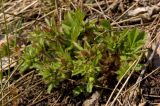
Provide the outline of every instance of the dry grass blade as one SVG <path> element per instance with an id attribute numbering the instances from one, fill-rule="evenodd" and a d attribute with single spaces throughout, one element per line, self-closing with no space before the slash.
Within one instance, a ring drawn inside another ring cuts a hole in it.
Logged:
<path id="1" fill-rule="evenodd" d="M 7 80 L 3 86 L 3 88 L 2 88 L 0 93 L 1 95 L 3 91 L 7 85 L 10 79 L 13 75 L 18 69 L 22 63 L 20 64 L 19 64 L 9 76 Z"/>
<path id="2" fill-rule="evenodd" d="M 141 82 L 143 78 L 144 74 L 146 71 L 149 64 L 150 62 L 151 64 L 151 61 L 158 47 L 158 44 L 157 46 L 150 56 L 147 62 L 141 72 L 140 75 L 137 80 L 135 84 L 136 86 L 135 85 L 133 89 L 132 87 L 131 93 L 129 95 L 128 99 L 125 101 L 130 101 L 132 105 L 137 104 L 134 102 L 138 102 L 136 101 L 138 94 L 141 92 L 139 91 L 140 83 L 138 82 Z M 125 103 L 124 102 L 124 104 L 125 104 Z"/>
<path id="3" fill-rule="evenodd" d="M 106 18 L 104 19 L 108 19 L 111 20 L 113 23 L 112 22 L 111 25 L 114 23 L 114 24 L 118 26 L 118 28 L 122 28 L 118 23 L 108 16 L 106 15 L 102 12 L 88 5 L 85 5 L 86 7 L 100 14 L 101 15 L 102 15 Z"/>
<path id="4" fill-rule="evenodd" d="M 127 9 L 123 14 L 118 17 L 115 21 L 117 21 L 121 18 L 131 9 L 138 4 L 139 1 L 135 2 L 132 6 L 129 6 L 131 7 Z"/>
<path id="5" fill-rule="evenodd" d="M 142 80 L 138 82 L 136 83 L 140 84 L 138 83 L 142 83 L 140 82 L 142 81 L 149 77 L 150 76 L 157 71 L 159 71 L 160 67 L 157 68 L 144 77 Z M 126 95 L 128 94 L 125 94 L 133 90 L 137 85 L 137 84 L 133 84 L 135 85 L 133 85 L 121 94 L 123 95 L 121 96 Z"/>
<path id="6" fill-rule="evenodd" d="M 35 103 L 38 99 L 40 96 L 41 94 L 42 96 L 43 91 L 41 91 L 37 97 L 33 100 L 32 104 L 36 104 Z"/>
<path id="7" fill-rule="evenodd" d="M 132 65 L 128 68 L 128 71 L 127 69 L 124 75 L 123 75 L 114 88 L 112 92 L 105 105 L 106 106 L 108 106 L 110 101 L 113 96 L 113 95 L 115 92 L 117 88 L 126 74 L 130 71 L 131 68 L 135 65 L 136 61 L 134 61 Z"/>
<path id="8" fill-rule="evenodd" d="M 3 106 L 4 106 L 11 102 L 23 94 L 27 91 L 42 83 L 44 81 L 40 81 L 35 84 L 26 89 L 25 90 L 14 97 L 10 99 L 5 103 L 4 104 Z"/>
<path id="9" fill-rule="evenodd" d="M 139 62 L 141 57 L 141 55 L 138 60 L 137 59 L 135 66 L 134 64 L 133 68 L 131 72 L 122 86 L 119 91 L 116 95 L 116 96 L 111 103 L 110 106 L 113 106 L 116 101 L 124 88 L 128 82 L 128 81 L 133 73 L 136 66 Z"/>
<path id="10" fill-rule="evenodd" d="M 22 24 L 22 28 L 26 24 L 31 22 L 31 24 L 33 20 L 37 20 L 37 18 L 46 14 L 46 12 L 51 12 L 47 10 L 53 8 L 52 6 L 48 7 L 46 6 L 50 4 L 48 4 L 44 1 L 43 3 L 41 0 L 33 0 L 35 1 L 29 0 L 17 0 L 19 1 L 13 0 L 15 1 L 11 1 L 3 4 L 2 8 L 1 8 L 2 10 L 5 9 L 4 12 L 4 14 L 0 13 L 0 23 L 3 24 L 4 24 L 4 19 L 2 18 L 4 15 L 5 14 L 7 26 L 14 26 L 14 28 L 11 28 L 14 33 L 18 30 L 17 29 L 15 26 L 16 23 L 21 20 L 25 20 L 20 24 Z M 27 27 L 29 26 L 29 25 L 26 25 L 25 29 Z M 2 25 L 2 32 L 4 28 Z M 20 29 L 22 29 L 21 27 Z"/>
<path id="11" fill-rule="evenodd" d="M 33 71 L 31 71 L 28 73 L 22 76 L 11 84 L 3 90 L 8 90 L 6 89 L 10 88 L 15 85 L 19 82 L 24 79 L 28 76 L 29 76 L 34 73 L 34 69 Z"/>

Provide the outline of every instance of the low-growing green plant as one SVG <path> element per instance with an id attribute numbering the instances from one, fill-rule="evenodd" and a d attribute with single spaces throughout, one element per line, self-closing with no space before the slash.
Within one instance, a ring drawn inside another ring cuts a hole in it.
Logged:
<path id="1" fill-rule="evenodd" d="M 106 57 L 106 52 L 109 52 L 109 54 L 116 54 L 118 58 L 120 63 L 116 66 L 119 67 L 115 72 L 118 76 L 117 78 L 122 77 L 124 73 L 129 66 L 142 52 L 142 47 L 144 43 L 145 37 L 145 33 L 135 28 L 133 29 L 127 29 L 123 31 L 115 31 L 113 30 L 108 20 L 100 20 L 100 24 L 96 25 L 96 21 L 88 22 L 84 21 L 85 14 L 79 10 L 74 11 L 76 12 L 71 11 L 66 14 L 63 21 L 61 26 L 59 27 L 56 23 L 53 18 L 51 20 L 45 19 L 48 26 L 47 31 L 38 29 L 31 33 L 29 40 L 31 44 L 26 47 L 20 61 L 20 62 L 24 61 L 20 68 L 20 72 L 22 73 L 26 70 L 31 69 L 36 69 L 43 78 L 48 85 L 48 92 L 51 92 L 52 89 L 56 87 L 66 79 L 71 79 L 77 81 L 77 83 L 74 88 L 73 91 L 75 95 L 78 95 L 83 92 L 83 93 L 88 92 L 92 92 L 94 85 L 98 85 L 98 75 L 100 74 L 104 67 L 99 64 L 104 64 L 109 66 L 111 64 L 101 63 L 99 62 Z M 105 61 L 110 61 L 109 59 Z M 112 58 L 112 55 L 109 56 Z"/>

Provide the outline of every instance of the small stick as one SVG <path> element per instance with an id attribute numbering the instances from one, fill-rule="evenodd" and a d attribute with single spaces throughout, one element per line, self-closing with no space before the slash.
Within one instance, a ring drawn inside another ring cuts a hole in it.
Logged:
<path id="1" fill-rule="evenodd" d="M 145 72 L 146 72 L 148 66 L 151 62 L 153 58 L 155 53 L 157 50 L 159 46 L 158 42 L 155 49 L 154 49 L 147 62 L 144 66 L 144 67 L 141 72 L 140 75 L 137 80 L 135 84 L 136 86 L 135 85 L 132 89 L 133 93 L 132 91 L 131 94 L 129 96 L 129 100 L 133 100 L 133 96 L 135 99 L 137 95 L 137 92 L 135 91 L 139 90 L 136 88 L 139 88 L 142 80 Z"/>

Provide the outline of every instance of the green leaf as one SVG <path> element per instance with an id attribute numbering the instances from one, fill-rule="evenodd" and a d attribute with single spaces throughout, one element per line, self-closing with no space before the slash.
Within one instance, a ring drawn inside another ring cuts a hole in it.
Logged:
<path id="1" fill-rule="evenodd" d="M 96 65 L 97 65 L 102 57 L 102 55 L 100 51 L 97 51 L 97 53 L 96 57 L 93 62 L 95 66 Z M 97 70 L 101 70 L 98 68 L 97 66 Z"/>
<path id="2" fill-rule="evenodd" d="M 110 31 L 111 31 L 111 26 L 109 21 L 107 20 L 102 20 L 101 23 L 102 26 L 106 29 Z"/>
<path id="3" fill-rule="evenodd" d="M 136 36 L 137 32 L 137 29 L 135 28 L 128 33 L 128 38 L 129 44 L 132 48 L 132 44 L 134 43 L 134 40 L 137 35 Z"/>
<path id="4" fill-rule="evenodd" d="M 81 27 L 76 26 L 72 27 L 72 28 L 71 32 L 72 30 L 71 35 L 71 40 L 73 41 L 77 41 L 78 36 L 79 36 L 82 29 Z"/>
<path id="5" fill-rule="evenodd" d="M 132 29 L 128 34 L 128 40 L 131 48 L 134 47 L 138 46 L 138 41 L 140 46 L 143 42 L 145 34 L 144 32 L 139 32 L 141 31 L 136 28 Z"/>
<path id="6" fill-rule="evenodd" d="M 52 90 L 54 86 L 52 83 L 48 85 L 48 87 L 47 92 L 50 93 L 51 93 Z"/>
<path id="7" fill-rule="evenodd" d="M 45 69 L 47 70 L 42 70 L 38 73 L 44 78 L 42 79 L 46 79 L 51 76 L 51 73 L 49 69 Z"/>
<path id="8" fill-rule="evenodd" d="M 126 55 L 121 55 L 120 58 L 122 61 L 127 61 L 128 60 L 128 56 Z"/>
<path id="9" fill-rule="evenodd" d="M 0 71 L 0 81 L 2 81 L 3 77 L 3 73 L 4 72 Z"/>
<path id="10" fill-rule="evenodd" d="M 62 27 L 66 36 L 71 40 L 74 41 L 76 41 L 80 33 L 83 29 L 83 27 L 84 21 L 83 23 L 84 16 L 83 11 L 82 13 L 79 9 L 74 12 L 72 11 L 68 12 L 65 16 L 65 19 L 62 24 Z"/>
<path id="11" fill-rule="evenodd" d="M 92 82 L 88 82 L 87 85 L 87 92 L 91 93 L 92 92 L 93 84 Z"/>
<path id="12" fill-rule="evenodd" d="M 34 68 L 38 70 L 42 70 L 44 66 L 40 63 L 37 63 L 35 61 L 31 67 L 32 68 Z"/>
<path id="13" fill-rule="evenodd" d="M 32 65 L 31 64 L 30 62 L 24 62 L 20 67 L 20 73 L 24 73 L 27 69 L 30 69 L 28 68 Z"/>
<path id="14" fill-rule="evenodd" d="M 88 93 L 92 92 L 93 84 L 95 79 L 93 77 L 89 77 L 87 85 L 87 92 L 90 92 Z"/>
<path id="15" fill-rule="evenodd" d="M 79 9 L 77 9 L 75 13 L 76 18 L 78 19 L 80 23 L 82 22 L 85 16 L 84 12 L 83 12 Z"/>
<path id="16" fill-rule="evenodd" d="M 65 24 L 62 24 L 62 27 L 65 33 L 68 38 L 71 36 L 69 36 L 71 33 L 71 27 Z"/>
<path id="17" fill-rule="evenodd" d="M 72 41 L 74 42 L 72 42 L 73 44 L 77 49 L 81 51 L 84 50 L 81 46 L 81 45 L 76 42 Z"/>
<path id="18" fill-rule="evenodd" d="M 74 96 L 78 96 L 80 93 L 84 92 L 84 86 L 78 86 L 74 88 L 73 91 Z"/>
<path id="19" fill-rule="evenodd" d="M 125 73 L 129 67 L 128 63 L 127 62 L 126 60 L 125 62 L 121 62 L 122 65 L 121 65 L 120 69 L 116 72 L 118 76 L 117 77 L 118 80 L 122 79 L 121 78 Z"/>

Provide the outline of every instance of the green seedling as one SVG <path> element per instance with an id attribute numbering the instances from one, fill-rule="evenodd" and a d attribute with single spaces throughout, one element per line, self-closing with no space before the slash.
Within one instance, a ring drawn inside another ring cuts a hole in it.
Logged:
<path id="1" fill-rule="evenodd" d="M 27 46 L 23 53 L 20 61 L 24 61 L 20 68 L 20 72 L 24 72 L 25 70 L 32 69 L 36 69 L 42 77 L 44 81 L 48 84 L 48 92 L 51 92 L 54 88 L 58 87 L 62 84 L 64 80 L 71 79 L 78 82 L 74 85 L 73 92 L 75 95 L 79 95 L 81 93 L 88 93 L 92 92 L 94 85 L 98 85 L 98 78 L 99 74 L 102 74 L 102 70 L 106 67 L 110 67 L 114 64 L 118 68 L 114 71 L 118 75 L 117 79 L 121 78 L 127 69 L 134 60 L 142 53 L 142 49 L 145 39 L 145 33 L 135 28 L 133 29 L 127 29 L 123 31 L 114 31 L 110 24 L 108 20 L 100 20 L 100 24 L 96 26 L 96 21 L 94 20 L 90 22 L 85 22 L 84 19 L 85 16 L 83 12 L 79 10 L 75 10 L 77 11 L 72 11 L 68 12 L 65 16 L 61 26 L 57 26 L 53 18 L 49 20 L 50 19 L 45 19 L 45 21 L 49 30 L 50 31 L 46 31 L 38 29 L 35 32 L 31 33 L 31 36 L 29 40 L 31 44 Z M 114 62 L 113 58 L 118 59 L 119 64 Z M 103 58 L 105 56 L 106 60 Z M 111 71 L 106 71 L 109 73 Z M 102 65 L 100 65 L 100 61 Z"/>

